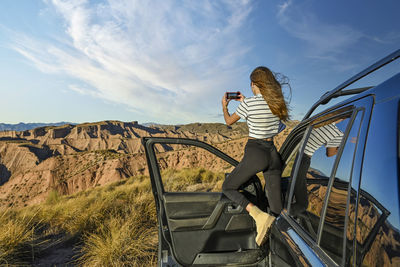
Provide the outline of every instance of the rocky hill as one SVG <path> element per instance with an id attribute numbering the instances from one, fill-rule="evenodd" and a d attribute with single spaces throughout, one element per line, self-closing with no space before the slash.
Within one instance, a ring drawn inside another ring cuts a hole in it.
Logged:
<path id="1" fill-rule="evenodd" d="M 157 137 L 174 137 L 195 139 L 212 144 L 237 160 L 241 159 L 248 130 L 245 123 L 238 123 L 232 126 L 216 123 L 198 123 L 176 126 L 164 126 L 158 125 L 147 127 L 134 122 L 105 121 L 101 122 L 80 124 L 76 125 L 48 126 L 22 131 L 0 131 L 0 206 L 23 206 L 41 202 L 46 198 L 50 191 L 55 190 L 64 195 L 77 192 L 136 175 L 147 174 L 147 165 L 140 137 L 150 136 Z M 178 168 L 191 167 L 200 165 L 209 166 L 214 170 L 225 166 L 223 161 L 214 161 L 198 149 L 176 148 L 169 146 L 157 146 L 161 168 Z M 291 128 L 289 127 L 274 140 L 279 147 Z"/>

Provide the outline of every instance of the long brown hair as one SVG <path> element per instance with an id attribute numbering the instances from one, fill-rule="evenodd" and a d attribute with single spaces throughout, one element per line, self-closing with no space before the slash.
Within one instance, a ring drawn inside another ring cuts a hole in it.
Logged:
<path id="1" fill-rule="evenodd" d="M 263 97 L 267 103 L 272 113 L 280 118 L 281 120 L 286 121 L 289 119 L 288 108 L 282 92 L 281 84 L 277 80 L 274 74 L 266 67 L 260 66 L 253 70 L 250 76 L 250 80 L 259 88 L 261 93 Z"/>

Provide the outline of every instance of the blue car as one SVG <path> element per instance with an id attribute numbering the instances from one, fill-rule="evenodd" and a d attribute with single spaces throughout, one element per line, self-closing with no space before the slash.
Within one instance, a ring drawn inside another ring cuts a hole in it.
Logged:
<path id="1" fill-rule="evenodd" d="M 281 179 L 282 197 L 284 208 L 274 223 L 268 241 L 260 248 L 255 242 L 255 226 L 252 219 L 244 209 L 231 201 L 220 192 L 168 188 L 162 174 L 159 151 L 170 151 L 175 144 L 187 148 L 193 147 L 195 152 L 204 150 L 199 156 L 206 157 L 204 152 L 215 158 L 209 164 L 220 161 L 235 167 L 238 162 L 217 148 L 201 141 L 182 138 L 147 137 L 143 139 L 158 218 L 158 266 L 400 266 L 399 164 L 400 156 L 400 72 L 377 86 L 347 89 L 350 85 L 379 68 L 400 57 L 399 49 L 322 96 L 320 100 L 312 106 L 304 118 L 291 132 L 280 149 L 280 153 L 285 164 Z M 260 180 L 255 176 L 246 184 L 242 186 L 243 193 L 254 203 L 268 211 L 268 201 Z M 345 99 L 338 104 L 330 105 L 333 98 Z M 321 113 L 314 111 L 326 107 Z"/>

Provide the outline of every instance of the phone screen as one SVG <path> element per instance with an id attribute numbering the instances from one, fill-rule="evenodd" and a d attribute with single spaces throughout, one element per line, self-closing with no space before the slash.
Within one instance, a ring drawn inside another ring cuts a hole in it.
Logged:
<path id="1" fill-rule="evenodd" d="M 227 92 L 226 94 L 226 98 L 229 99 L 240 99 L 240 92 Z"/>

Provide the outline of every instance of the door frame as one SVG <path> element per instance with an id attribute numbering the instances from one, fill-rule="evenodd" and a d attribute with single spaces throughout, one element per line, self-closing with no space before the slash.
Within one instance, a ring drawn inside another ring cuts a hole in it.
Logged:
<path id="1" fill-rule="evenodd" d="M 158 144 L 166 145 L 171 144 L 190 145 L 205 149 L 211 153 L 227 162 L 235 167 L 239 162 L 213 146 L 204 142 L 197 140 L 185 138 L 157 137 L 142 137 L 142 143 L 145 149 L 145 153 L 151 181 L 152 191 L 155 201 L 158 222 L 158 236 L 159 240 L 158 245 L 158 265 L 162 267 L 165 262 L 167 267 L 176 263 L 177 265 L 175 253 L 172 243 L 172 238 L 168 227 L 168 223 L 163 197 L 165 192 L 158 163 L 154 146 Z"/>

